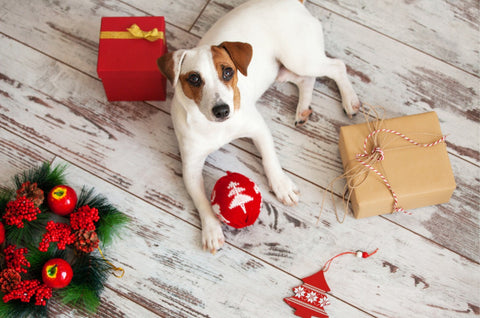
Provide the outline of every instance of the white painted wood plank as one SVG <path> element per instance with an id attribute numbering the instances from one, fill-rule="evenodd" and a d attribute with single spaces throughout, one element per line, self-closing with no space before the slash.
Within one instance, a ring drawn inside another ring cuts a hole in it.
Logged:
<path id="1" fill-rule="evenodd" d="M 23 171 L 40 162 L 51 161 L 54 159 L 54 155 L 5 130 L 4 128 L 0 128 L 0 186 L 9 187 L 13 186 L 11 178 L 18 172 Z M 1 117 L 4 111 L 0 103 L 0 115 Z"/>
<path id="2" fill-rule="evenodd" d="M 100 94 L 92 79 L 87 80 L 76 72 L 27 49 L 28 55 L 22 54 L 22 46 L 4 38 L 2 47 L 14 46 L 18 56 L 8 60 L 10 67 L 6 70 L 9 77 L 21 79 L 22 87 L 7 91 L 12 98 L 2 99 L 2 104 L 14 108 L 18 101 L 28 103 L 31 107 L 27 113 L 20 113 L 16 120 L 24 119 L 39 127 L 31 132 L 33 142 L 48 143 L 60 154 L 112 182 L 148 199 L 163 209 L 197 224 L 198 220 L 193 206 L 185 192 L 181 178 L 176 145 L 166 114 L 141 103 L 116 103 L 116 108 L 109 108 L 101 103 L 82 99 L 82 91 L 86 88 L 93 94 Z M 443 286 L 451 286 L 463 296 L 459 300 L 453 301 L 454 295 L 437 286 L 427 291 L 431 294 L 422 305 L 427 308 L 411 315 L 444 315 L 446 310 L 467 309 L 476 305 L 478 280 L 470 274 L 477 271 L 477 265 L 451 252 L 381 218 L 375 218 L 353 222 L 350 218 L 348 225 L 336 225 L 331 209 L 327 209 L 321 227 L 313 227 L 320 200 L 318 188 L 303 180 L 295 179 L 303 190 L 303 202 L 297 207 L 291 208 L 280 205 L 267 190 L 259 159 L 243 152 L 234 147 L 228 146 L 210 157 L 206 171 L 207 184 L 210 190 L 217 178 L 227 169 L 253 175 L 265 193 L 266 211 L 262 215 L 257 227 L 243 231 L 227 230 L 227 238 L 231 244 L 242 248 L 299 277 L 306 276 L 319 269 L 325 260 L 338 252 L 352 248 L 352 243 L 364 238 L 364 242 L 355 244 L 355 248 L 373 248 L 378 245 L 389 253 L 375 264 L 383 266 L 383 261 L 405 269 L 404 278 L 410 274 L 410 279 L 385 278 L 386 290 L 378 295 L 374 303 L 365 296 L 350 303 L 371 312 L 392 315 L 392 312 L 402 312 L 390 294 L 398 289 L 408 293 L 402 301 L 419 301 L 415 297 L 423 295 L 412 291 L 412 276 L 423 278 L 429 283 L 455 273 L 456 286 L 448 279 L 442 282 Z M 22 60 L 27 67 L 40 64 L 51 66 L 45 73 L 38 71 L 36 76 L 43 78 L 53 70 L 62 80 L 53 87 L 24 73 L 25 68 L 14 68 L 18 65 L 15 59 Z M 347 284 L 335 284 L 336 295 L 347 298 L 362 292 Z M 372 277 L 362 278 L 357 273 L 346 273 L 351 281 L 355 279 L 359 286 L 366 284 L 372 286 Z M 63 124 L 56 120 L 41 125 L 29 119 L 41 117 L 49 118 L 46 113 L 62 119 Z M 20 133 L 25 131 L 10 118 L 1 124 L 9 125 L 9 130 Z M 383 233 L 391 233 L 390 237 L 377 243 L 375 236 Z M 443 266 L 432 273 L 430 259 Z M 188 238 L 198 247 L 199 233 Z M 55 100 L 40 91 L 57 94 Z M 102 151 L 91 153 L 101 143 Z M 412 264 L 408 256 L 420 260 Z M 70 136 L 71 130 L 76 130 L 76 137 Z M 437 308 L 441 302 L 445 306 Z"/>
<path id="3" fill-rule="evenodd" d="M 163 317 L 291 317 L 292 309 L 283 302 L 283 298 L 292 295 L 291 288 L 300 283 L 297 279 L 246 253 L 230 245 L 225 246 L 222 251 L 213 256 L 198 249 L 199 228 L 181 221 L 175 216 L 167 213 L 73 166 L 67 169 L 69 184 L 78 189 L 83 185 L 93 186 L 100 193 L 108 194 L 108 199 L 132 218 L 122 238 L 116 241 L 105 253 L 117 266 L 121 266 L 126 270 L 125 277 L 118 279 L 112 276 L 107 282 L 109 286 Z M 345 317 L 368 317 L 370 316 L 332 297 L 332 306 L 328 309 L 332 316 Z M 53 164 L 63 164 L 65 161 L 55 160 Z"/>
<path id="4" fill-rule="evenodd" d="M 24 43 L 92 76 L 96 77 L 97 55 L 101 16 L 143 16 L 148 15 L 165 16 L 168 23 L 172 23 L 185 29 L 189 29 L 205 4 L 207 0 L 197 1 L 182 0 L 173 2 L 165 0 L 155 1 L 147 1 L 143 0 L 135 1 L 134 6 L 125 2 L 109 0 L 110 1 L 88 0 L 79 2 L 74 0 L 52 1 L 26 1 L 4 0 L 2 4 L 2 11 L 0 15 L 0 31 Z M 170 28 L 178 28 L 167 23 L 166 29 L 167 41 L 176 42 L 174 34 L 170 34 Z M 186 36 L 177 41 L 182 44 L 190 37 Z"/>
<path id="5" fill-rule="evenodd" d="M 390 0 L 386 1 L 322 0 L 311 0 L 311 2 L 379 32 L 446 62 L 473 74 L 480 75 L 480 62 L 479 58 L 480 40 L 479 23 L 480 9 L 478 0 L 452 1 L 443 0 L 437 1 L 424 0 L 416 1 L 398 1 Z"/>

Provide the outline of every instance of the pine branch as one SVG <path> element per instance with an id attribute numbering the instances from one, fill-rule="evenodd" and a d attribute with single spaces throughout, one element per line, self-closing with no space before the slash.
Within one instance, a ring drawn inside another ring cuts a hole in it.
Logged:
<path id="1" fill-rule="evenodd" d="M 33 168 L 29 170 L 19 174 L 15 175 L 13 179 L 17 189 L 21 187 L 22 184 L 28 181 L 32 183 L 37 183 L 38 188 L 42 189 L 44 191 L 45 195 L 49 193 L 52 188 L 57 185 L 65 183 L 65 175 L 66 165 L 59 165 L 52 169 L 51 165 L 47 161 L 39 167 Z"/>
<path id="2" fill-rule="evenodd" d="M 19 300 L 12 300 L 7 303 L 0 301 L 0 317 L 5 318 L 39 318 L 48 317 L 47 312 L 47 306 L 35 306 L 34 301 L 26 303 Z"/>
<path id="3" fill-rule="evenodd" d="M 93 207 L 97 209 L 100 217 L 100 219 L 96 224 L 96 231 L 100 241 L 105 246 L 109 245 L 115 237 L 119 235 L 122 228 L 129 221 L 129 217 L 119 211 L 118 209 L 108 202 L 107 198 L 101 195 L 94 194 L 94 189 L 92 188 L 88 190 L 83 186 L 77 202 L 77 208 L 86 205 L 92 208 Z"/>
<path id="4" fill-rule="evenodd" d="M 37 215 L 37 219 L 29 222 L 24 220 L 24 228 L 19 228 L 14 225 L 6 225 L 5 227 L 8 241 L 13 244 L 18 245 L 30 246 L 35 245 L 37 249 L 42 237 L 41 233 L 45 231 L 45 227 L 50 217 L 47 213 L 42 212 Z"/>
<path id="5" fill-rule="evenodd" d="M 78 257 L 74 264 L 72 264 L 73 276 L 71 283 L 66 287 L 58 291 L 64 303 L 78 307 L 84 307 L 91 312 L 95 312 L 100 303 L 100 295 L 104 287 L 104 284 L 108 277 L 110 266 L 101 258 L 89 254 L 85 254 Z"/>

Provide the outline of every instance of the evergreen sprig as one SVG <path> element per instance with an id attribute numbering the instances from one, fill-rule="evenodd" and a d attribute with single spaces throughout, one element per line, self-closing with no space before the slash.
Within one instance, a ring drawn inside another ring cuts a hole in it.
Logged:
<path id="1" fill-rule="evenodd" d="M 0 317 L 5 318 L 42 318 L 47 317 L 47 306 L 35 306 L 34 302 L 30 302 L 26 303 L 19 300 L 12 300 L 7 303 L 0 301 Z"/>
<path id="2" fill-rule="evenodd" d="M 6 236 L 8 241 L 13 244 L 17 245 L 30 246 L 36 245 L 36 249 L 41 240 L 41 234 L 45 231 L 45 227 L 47 223 L 50 219 L 49 215 L 45 213 L 39 213 L 36 220 L 30 221 L 24 221 L 24 228 L 19 228 L 14 225 L 5 225 Z"/>
<path id="3" fill-rule="evenodd" d="M 46 197 L 50 190 L 57 185 L 64 184 L 65 182 L 65 175 L 66 165 L 59 165 L 53 168 L 48 162 L 44 162 L 40 167 L 34 168 L 18 174 L 14 176 L 13 180 L 17 190 L 22 186 L 22 184 L 28 181 L 32 183 L 37 183 L 37 187 L 43 190 Z"/>
<path id="4" fill-rule="evenodd" d="M 103 258 L 90 254 L 79 255 L 73 264 L 72 264 L 73 276 L 72 280 L 68 286 L 58 291 L 62 301 L 66 304 L 78 307 L 86 308 L 88 311 L 95 312 L 100 303 L 100 296 L 111 269 Z"/>
<path id="5" fill-rule="evenodd" d="M 120 232 L 119 232 L 123 227 L 129 221 L 129 217 L 119 211 L 118 209 L 108 202 L 107 198 L 99 194 L 95 194 L 93 188 L 88 189 L 83 186 L 77 202 L 77 208 L 86 205 L 97 208 L 100 219 L 96 224 L 96 232 L 100 241 L 105 246 L 109 245 L 113 241 L 114 237 L 118 236 Z"/>

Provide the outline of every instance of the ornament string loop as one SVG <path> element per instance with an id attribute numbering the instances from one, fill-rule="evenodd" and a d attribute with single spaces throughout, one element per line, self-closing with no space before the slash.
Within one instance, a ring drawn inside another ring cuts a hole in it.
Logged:
<path id="1" fill-rule="evenodd" d="M 360 251 L 352 252 L 354 251 L 349 251 L 338 254 L 329 259 L 324 265 L 321 270 L 321 271 L 326 272 L 328 271 L 333 260 L 341 256 L 346 255 L 355 255 L 358 257 L 367 258 L 377 253 L 378 249 L 378 248 L 371 252 L 371 253 Z"/>
<path id="2" fill-rule="evenodd" d="M 124 276 L 125 272 L 125 271 L 123 268 L 115 266 L 115 265 L 106 259 L 102 251 L 99 246 L 97 248 L 105 262 L 114 270 L 113 275 L 118 278 L 122 278 Z M 117 272 L 121 272 L 119 274 L 115 273 Z"/>

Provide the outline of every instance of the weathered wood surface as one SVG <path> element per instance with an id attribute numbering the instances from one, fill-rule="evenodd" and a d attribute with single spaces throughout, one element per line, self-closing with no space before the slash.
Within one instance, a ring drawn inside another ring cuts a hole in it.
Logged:
<path id="1" fill-rule="evenodd" d="M 219 317 L 292 316 L 292 309 L 282 302 L 301 278 L 319 270 L 328 258 L 344 250 L 381 248 L 376 256 L 367 260 L 339 259 L 327 274 L 332 293 L 332 306 L 326 308 L 332 317 L 452 317 L 480 315 L 479 238 L 479 182 L 478 70 L 468 70 L 476 55 L 466 51 L 454 56 L 445 50 L 443 26 L 437 26 L 452 14 L 457 17 L 470 16 L 457 40 L 461 48 L 466 40 L 478 36 L 478 30 L 470 24 L 478 20 L 478 11 L 451 12 L 449 2 L 442 3 L 439 11 L 424 10 L 421 28 L 416 24 L 418 11 L 412 19 L 410 2 L 400 3 L 395 12 L 410 32 L 404 33 L 380 22 L 385 12 L 349 5 L 354 13 L 346 13 L 344 3 L 306 4 L 324 23 L 327 53 L 346 60 L 354 86 L 364 101 L 385 106 L 388 117 L 436 110 L 440 117 L 443 132 L 449 134 L 448 151 L 458 186 L 449 204 L 414 210 L 414 216 L 395 215 L 356 220 L 349 216 L 345 224 L 336 223 L 331 202 L 327 203 L 319 225 L 315 225 L 324 189 L 333 178 L 342 173 L 337 146 L 339 126 L 364 121 L 361 115 L 351 121 L 343 115 L 335 85 L 329 79 L 317 82 L 313 103 L 314 115 L 304 128 L 296 129 L 292 126 L 296 101 L 296 90 L 288 84 L 276 85 L 263 96 L 259 106 L 272 130 L 280 160 L 302 191 L 301 203 L 295 207 L 282 206 L 268 190 L 258 154 L 249 140 L 239 140 L 208 157 L 205 173 L 208 192 L 226 169 L 243 173 L 258 182 L 265 199 L 265 206 L 256 226 L 239 231 L 225 227 L 227 246 L 214 257 L 201 251 L 198 215 L 183 186 L 180 159 L 169 113 L 169 102 L 107 103 L 95 70 L 100 16 L 165 15 L 167 19 L 167 39 L 170 49 L 192 47 L 211 24 L 222 14 L 244 1 L 153 2 L 137 1 L 134 5 L 119 1 L 7 1 L 3 1 L 0 16 L 0 158 L 2 183 L 12 174 L 36 162 L 60 157 L 72 164 L 70 177 L 74 185 L 88 183 L 107 194 L 133 218 L 125 237 L 108 254 L 130 273 L 122 280 L 112 278 L 104 295 L 106 309 L 97 315 L 104 317 L 118 304 L 118 316 Z M 54 306 L 53 315 L 58 316 L 64 307 Z M 416 7 L 433 8 L 426 0 Z M 478 56 L 478 42 L 469 48 Z M 432 26 L 432 32 L 426 36 L 423 29 Z M 431 44 L 425 44 L 422 37 L 428 37 Z M 458 24 L 463 20 L 455 18 L 451 23 Z M 340 194 L 341 183 L 334 192 Z"/>

